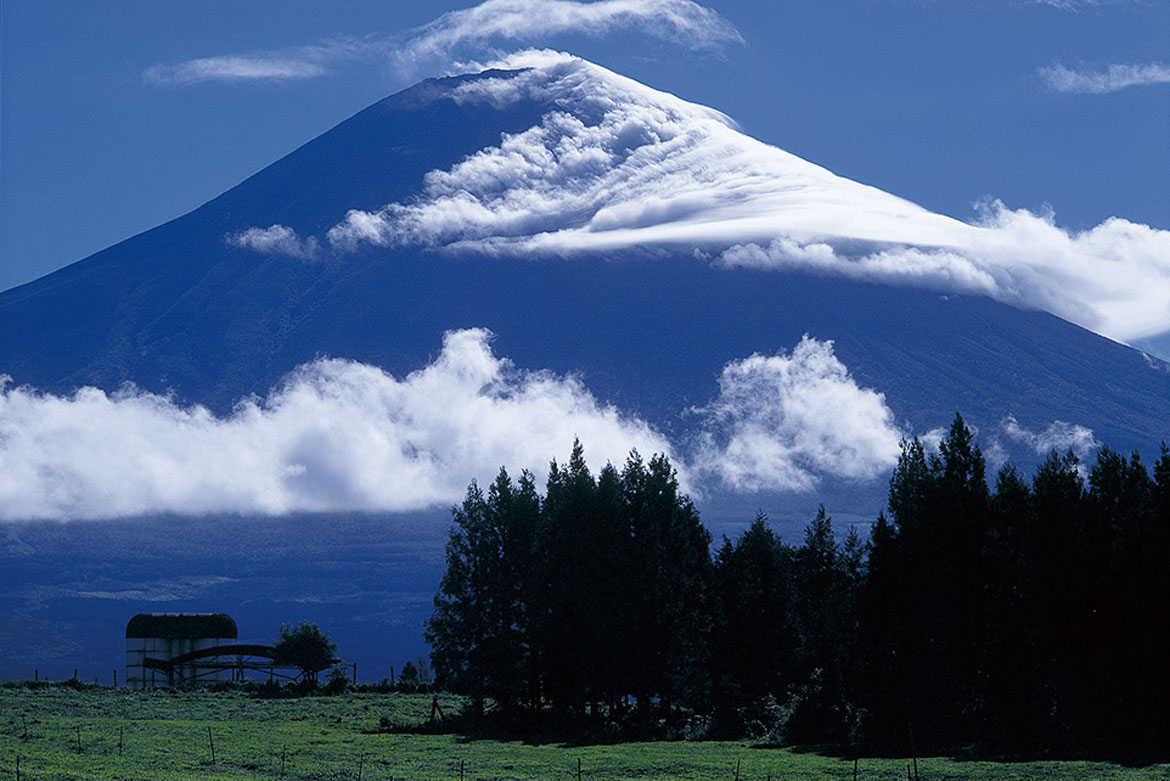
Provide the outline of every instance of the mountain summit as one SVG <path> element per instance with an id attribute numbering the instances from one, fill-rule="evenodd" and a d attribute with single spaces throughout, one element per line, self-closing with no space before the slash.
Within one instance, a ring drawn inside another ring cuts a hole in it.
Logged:
<path id="1" fill-rule="evenodd" d="M 532 437 L 533 410 L 590 408 L 590 421 L 632 421 L 645 447 L 668 443 L 695 474 L 708 474 L 731 493 L 808 489 L 822 476 L 867 481 L 892 464 L 899 436 L 938 430 L 960 410 L 1004 456 L 1035 460 L 1052 447 L 1156 448 L 1170 419 L 1170 372 L 1167 365 L 1038 308 L 1122 338 L 1159 329 L 1158 286 L 1126 300 L 1120 273 L 1100 302 L 1079 295 L 1100 263 L 1136 242 L 1164 242 L 1119 220 L 1071 237 L 1046 220 L 991 204 L 978 224 L 967 224 L 846 178 L 744 135 L 724 116 L 567 55 L 531 51 L 480 72 L 426 81 L 369 107 L 197 210 L 0 296 L 0 370 L 8 374 L 9 442 L 22 441 L 13 398 L 32 404 L 35 393 L 68 394 L 85 385 L 114 393 L 126 383 L 162 397 L 151 404 L 202 405 L 237 427 L 290 408 L 298 388 L 369 416 L 358 429 L 420 425 L 417 404 L 458 386 L 495 407 L 540 398 L 500 428 Z M 274 455 L 284 493 L 249 506 L 266 511 L 387 506 L 376 486 L 334 494 L 341 469 L 305 438 Z M 466 412 L 460 433 L 428 438 L 414 429 L 389 447 L 406 471 L 424 462 L 469 477 L 457 455 L 476 444 L 477 415 Z M 397 383 L 372 408 L 355 402 L 357 364 L 390 373 L 375 381 Z M 512 432 L 477 453 L 489 468 L 509 459 Z M 567 441 L 585 425 L 579 416 L 537 439 Z M 444 489 L 422 494 L 415 506 L 449 501 Z"/>

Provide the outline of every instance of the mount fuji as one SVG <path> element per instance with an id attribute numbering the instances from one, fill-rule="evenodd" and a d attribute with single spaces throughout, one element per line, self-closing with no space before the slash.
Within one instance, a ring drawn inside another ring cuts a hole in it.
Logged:
<path id="1" fill-rule="evenodd" d="M 302 595 L 357 637 L 361 623 L 337 616 L 410 592 L 407 624 L 415 624 L 437 577 L 438 556 L 404 531 L 425 515 L 435 533 L 471 478 L 489 481 L 501 465 L 540 474 L 580 436 L 592 464 L 621 463 L 630 449 L 669 453 L 707 520 L 736 527 L 762 507 L 780 521 L 806 519 L 819 500 L 839 519 L 867 522 L 877 516 L 902 437 L 921 436 L 928 444 L 959 410 L 976 430 L 993 467 L 1010 460 L 1028 469 L 1054 448 L 1089 456 L 1100 443 L 1153 456 L 1170 431 L 1170 364 L 1125 345 L 1165 332 L 1167 233 L 1115 219 L 1080 235 L 1061 232 L 1050 219 L 987 202 L 975 222 L 962 222 L 845 178 L 746 135 L 727 117 L 567 55 L 530 51 L 472 73 L 424 81 L 360 112 L 196 210 L 0 296 L 0 370 L 9 376 L 0 399 L 0 516 L 7 520 L 148 518 L 211 536 L 226 525 L 289 564 L 308 554 L 272 543 L 282 532 L 274 516 L 344 561 L 328 529 L 371 531 L 363 513 L 403 513 L 390 526 L 406 546 L 384 560 L 410 559 L 426 588 L 349 583 L 347 594 L 323 599 L 321 578 L 266 580 L 260 559 L 185 569 L 186 585 L 162 587 L 171 545 L 133 560 L 128 521 L 106 521 L 103 529 L 10 524 L 1 543 L 7 572 L 24 572 L 37 555 L 85 557 L 90 533 L 135 565 L 134 585 L 109 572 L 109 559 L 87 565 L 94 580 L 69 603 L 178 608 L 258 582 Z M 183 561 L 213 561 L 203 541 Z M 13 589 L 14 612 L 31 605 Z"/>
<path id="2" fill-rule="evenodd" d="M 1166 304 L 1154 281 L 1127 299 L 1076 297 L 1092 275 L 1116 277 L 1118 245 L 1146 241 L 1157 255 L 1166 233 L 1116 220 L 1071 238 L 1041 218 L 989 203 L 980 222 L 967 224 L 838 175 L 738 132 L 731 119 L 565 54 L 527 52 L 480 72 L 422 82 L 361 112 L 201 208 L 0 296 L 0 366 L 8 375 L 4 454 L 24 487 L 8 489 L 7 517 L 102 517 L 154 511 L 278 513 L 299 510 L 407 510 L 449 503 L 472 476 L 487 480 L 500 463 L 540 470 L 578 434 L 597 457 L 621 461 L 630 447 L 671 452 L 690 488 L 713 502 L 821 488 L 842 496 L 883 480 L 903 435 L 929 436 L 961 410 L 999 461 L 1033 462 L 1052 448 L 1088 450 L 1098 443 L 1155 453 L 1170 419 L 1170 366 L 1085 328 L 1124 338 L 1149 336 Z M 65 439 L 96 448 L 109 468 L 94 476 L 69 461 L 75 450 L 50 447 Z M 240 463 L 231 455 L 258 438 L 264 443 Z M 208 471 L 207 448 L 225 468 Z M 129 482 L 123 495 L 100 481 Z M 243 472 L 262 484 L 238 487 Z"/>

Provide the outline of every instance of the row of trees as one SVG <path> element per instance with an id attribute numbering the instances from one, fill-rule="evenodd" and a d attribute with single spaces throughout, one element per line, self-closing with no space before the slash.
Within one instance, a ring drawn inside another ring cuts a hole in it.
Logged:
<path id="1" fill-rule="evenodd" d="M 867 541 L 853 530 L 839 541 L 822 508 L 797 546 L 785 544 L 759 516 L 744 534 L 715 548 L 664 456 L 644 462 L 634 453 L 620 471 L 609 465 L 594 478 L 577 443 L 566 466 L 553 463 L 543 498 L 526 472 L 515 483 L 503 469 L 486 492 L 474 483 L 455 512 L 444 575 L 426 631 L 438 682 L 482 702 L 490 697 L 508 714 L 590 716 L 642 724 L 703 714 L 707 735 L 765 734 L 776 740 L 951 748 L 970 744 L 993 751 L 1156 752 L 1170 745 L 1162 716 L 1170 702 L 1167 588 L 1170 584 L 1170 454 L 1164 450 L 1152 476 L 1140 461 L 1103 448 L 1091 470 L 1055 452 L 1029 481 L 1008 465 L 988 488 L 983 455 L 959 416 L 935 455 L 908 441 L 891 480 L 888 514 L 879 516 Z"/>
<path id="2" fill-rule="evenodd" d="M 664 710 L 700 699 L 703 684 L 693 673 L 703 667 L 710 628 L 705 601 L 711 585 L 710 538 L 690 501 L 680 493 L 675 473 L 666 458 L 658 455 L 645 464 L 635 453 L 620 472 L 608 464 L 594 480 L 577 442 L 566 467 L 553 462 L 544 498 L 538 494 L 533 476 L 526 471 L 515 484 L 504 470 L 485 492 L 473 482 L 462 505 L 454 510 L 454 525 L 447 548 L 447 566 L 426 631 L 437 681 L 472 696 L 479 705 L 489 696 L 506 711 L 539 712 L 546 702 L 559 713 L 622 712 L 632 696 L 644 715 L 654 701 Z"/>
<path id="3" fill-rule="evenodd" d="M 972 741 L 1016 752 L 1047 748 L 1086 753 L 1166 751 L 1170 741 L 1165 715 L 1170 699 L 1170 453 L 1164 447 L 1151 475 L 1136 453 L 1130 459 L 1104 447 L 1086 471 L 1073 454 L 1051 454 L 1028 482 L 1010 465 L 999 470 L 993 491 L 987 487 L 984 457 L 958 416 L 937 455 L 928 455 L 917 441 L 907 444 L 891 480 L 888 519 L 882 516 L 873 528 L 867 578 L 861 595 L 859 628 L 865 645 L 864 690 L 875 736 L 891 740 L 901 724 L 913 723 L 933 743 Z"/>

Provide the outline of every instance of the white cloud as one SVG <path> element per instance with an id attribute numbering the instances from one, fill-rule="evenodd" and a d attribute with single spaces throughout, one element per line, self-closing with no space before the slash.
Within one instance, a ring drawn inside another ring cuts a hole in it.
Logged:
<path id="1" fill-rule="evenodd" d="M 446 68 L 456 52 L 467 54 L 486 51 L 492 41 L 531 42 L 559 34 L 572 33 L 603 36 L 618 30 L 634 30 L 692 51 L 716 52 L 728 44 L 744 42 L 736 28 L 714 11 L 690 0 L 488 0 L 476 6 L 446 13 L 432 22 L 402 35 L 364 38 L 336 37 L 314 44 L 232 55 L 198 58 L 174 64 L 159 63 L 144 70 L 143 79 L 151 84 L 184 85 L 206 82 L 281 81 L 325 76 L 341 63 L 387 61 L 394 63 L 398 69 L 411 74 L 425 68 Z"/>
<path id="2" fill-rule="evenodd" d="M 1009 438 L 1030 448 L 1038 455 L 1045 456 L 1054 450 L 1062 454 L 1071 450 L 1084 462 L 1101 445 L 1096 439 L 1092 430 L 1084 426 L 1061 421 L 1053 421 L 1042 432 L 1034 432 L 1021 426 L 1014 417 L 1009 416 L 1002 422 L 1002 429 Z"/>
<path id="3" fill-rule="evenodd" d="M 1109 5 L 1119 5 L 1130 4 L 1145 3 L 1149 0 L 1033 0 L 1033 4 L 1047 6 L 1059 9 L 1077 12 L 1087 8 L 1094 8 Z"/>
<path id="4" fill-rule="evenodd" d="M 942 244 L 970 227 L 875 189 L 838 177 L 824 169 L 737 132 L 725 114 L 684 101 L 565 54 L 544 51 L 517 54 L 493 65 L 523 71 L 465 82 L 451 93 L 455 101 L 500 103 L 522 98 L 541 100 L 551 107 L 538 124 L 468 157 L 447 171 L 430 171 L 416 200 L 388 205 L 376 212 L 354 211 L 328 234 L 333 244 L 346 249 L 366 241 L 381 245 L 410 244 L 457 246 L 485 251 L 563 253 L 617 249 L 646 244 L 729 244 L 779 235 L 838 237 L 871 242 L 894 242 L 914 237 Z"/>
<path id="5" fill-rule="evenodd" d="M 518 71 L 464 82 L 450 94 L 453 100 L 503 105 L 520 98 L 542 101 L 550 107 L 538 124 L 471 155 L 450 169 L 428 172 L 417 198 L 371 211 L 354 210 L 327 234 L 333 248 L 346 252 L 364 245 L 415 245 L 511 254 L 565 255 L 667 246 L 713 252 L 722 266 L 803 270 L 869 281 L 983 295 L 1018 306 L 1045 310 L 1122 342 L 1170 331 L 1170 232 L 1114 217 L 1089 230 L 1074 232 L 1057 227 L 1053 214 L 1010 209 L 998 201 L 984 202 L 970 224 L 933 213 L 907 201 L 847 179 L 742 134 L 719 112 L 689 103 L 564 54 L 544 51 L 516 54 L 494 65 Z"/>
<path id="6" fill-rule="evenodd" d="M 329 74 L 338 65 L 349 62 L 371 62 L 383 60 L 393 46 L 393 41 L 371 37 L 362 38 L 335 36 L 315 44 L 251 52 L 247 54 L 198 58 L 175 64 L 156 64 L 143 71 L 143 79 L 149 83 L 179 86 L 204 82 L 284 81 L 319 77 Z"/>
<path id="7" fill-rule="evenodd" d="M 774 239 L 768 246 L 736 245 L 722 254 L 719 262 L 726 266 L 802 270 L 894 285 L 917 286 L 941 291 L 985 295 L 1013 305 L 1048 311 L 1089 329 L 1123 341 L 1170 331 L 1170 232 L 1115 218 L 1084 232 L 1070 232 L 1055 225 L 1052 214 L 1037 215 L 1025 210 L 1010 210 L 998 201 L 982 206 L 982 219 L 974 229 L 957 235 L 955 245 L 948 250 L 901 246 L 850 255 L 824 243 L 802 244 L 786 238 Z"/>
<path id="8" fill-rule="evenodd" d="M 320 248 L 318 240 L 314 237 L 303 239 L 291 228 L 277 224 L 263 229 L 255 227 L 226 236 L 227 244 L 249 249 L 264 254 L 280 255 L 308 260 L 319 256 Z"/>
<path id="9" fill-rule="evenodd" d="M 694 465 L 698 470 L 711 474 L 736 491 L 780 491 L 809 490 L 817 485 L 821 474 L 848 479 L 871 479 L 896 464 L 903 435 L 893 424 L 893 417 L 882 394 L 858 386 L 834 353 L 831 341 L 822 342 L 805 336 L 789 355 L 757 355 L 727 364 L 719 380 L 719 397 L 699 412 L 706 420 L 702 441 Z"/>
<path id="10" fill-rule="evenodd" d="M 130 389 L 110 395 L 89 387 L 65 398 L 7 386 L 0 397 L 0 519 L 112 517 L 162 511 L 193 514 L 222 512 L 265 513 L 334 509 L 407 510 L 457 502 L 472 476 L 488 482 L 502 464 L 518 473 L 523 467 L 543 476 L 550 456 L 567 451 L 575 435 L 585 443 L 591 464 L 622 463 L 631 448 L 673 455 L 667 442 L 645 423 L 598 402 L 575 377 L 519 370 L 491 353 L 488 331 L 475 329 L 446 334 L 442 351 L 432 364 L 399 380 L 372 366 L 341 360 L 321 360 L 298 369 L 264 400 L 243 401 L 229 417 L 217 418 L 202 407 L 183 408 L 163 397 Z"/>
<path id="11" fill-rule="evenodd" d="M 741 492 L 809 491 L 824 477 L 862 480 L 878 478 L 896 462 L 901 436 L 881 393 L 859 387 L 827 343 L 806 337 L 789 354 L 755 355 L 724 367 L 717 397 L 706 407 L 687 412 L 697 423 L 684 443 L 672 443 L 644 421 L 598 401 L 577 376 L 522 370 L 492 353 L 487 329 L 447 332 L 441 352 L 431 364 L 400 379 L 371 366 L 339 359 L 321 359 L 297 368 L 263 399 L 245 399 L 225 418 L 129 386 L 114 394 L 86 387 L 67 397 L 41 393 L 0 378 L 0 520 L 109 518 L 162 512 L 268 514 L 337 510 L 402 511 L 447 506 L 460 500 L 470 478 L 490 482 L 502 464 L 514 474 L 525 468 L 543 478 L 550 457 L 566 453 L 574 437 L 581 438 L 594 471 L 607 461 L 621 465 L 630 451 L 668 454 L 685 490 L 695 494 L 707 484 Z"/>
<path id="12" fill-rule="evenodd" d="M 570 0 L 487 0 L 475 7 L 449 12 L 417 30 L 394 55 L 400 66 L 410 66 L 424 60 L 449 60 L 454 53 L 469 46 L 481 47 L 490 40 L 530 43 L 548 36 L 572 32 L 593 35 L 605 35 L 617 29 L 633 29 L 692 50 L 715 51 L 730 43 L 742 44 L 743 40 L 736 28 L 714 11 L 690 0 L 595 0 L 589 3 Z"/>
<path id="13" fill-rule="evenodd" d="M 1147 64 L 1111 64 L 1105 70 L 1070 69 L 1060 64 L 1039 69 L 1038 73 L 1042 81 L 1053 91 L 1064 93 L 1104 94 L 1118 91 L 1131 86 L 1146 86 L 1170 83 L 1170 66 L 1162 63 L 1149 63 Z"/>
<path id="14" fill-rule="evenodd" d="M 736 245 L 721 254 L 717 262 L 724 267 L 811 271 L 816 273 L 836 275 L 858 280 L 967 293 L 993 295 L 998 291 L 995 278 L 969 258 L 955 252 L 943 250 L 927 250 L 911 247 L 892 248 L 857 257 L 839 256 L 833 247 L 825 243 L 801 244 L 789 238 L 777 238 L 765 248 L 756 244 Z"/>
<path id="15" fill-rule="evenodd" d="M 281 81 L 316 77 L 326 73 L 326 67 L 316 58 L 308 59 L 292 54 L 275 52 L 250 56 L 228 56 L 200 58 L 173 65 L 160 64 L 152 66 L 142 73 L 144 80 L 151 83 L 173 85 L 182 85 L 213 81 Z"/>

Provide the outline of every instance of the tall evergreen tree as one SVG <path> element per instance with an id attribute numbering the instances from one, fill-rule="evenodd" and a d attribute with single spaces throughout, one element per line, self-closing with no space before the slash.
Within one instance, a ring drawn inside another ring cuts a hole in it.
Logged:
<path id="1" fill-rule="evenodd" d="M 539 595 L 540 617 L 541 666 L 545 693 L 557 708 L 565 712 L 582 713 L 588 696 L 591 670 L 592 612 L 590 603 L 593 585 L 602 575 L 596 530 L 595 498 L 596 484 L 585 461 L 582 443 L 575 441 L 568 463 L 563 467 L 554 460 L 550 466 L 539 534 L 542 575 Z"/>
<path id="2" fill-rule="evenodd" d="M 800 742 L 838 741 L 844 738 L 845 721 L 847 665 L 852 607 L 849 602 L 851 595 L 843 557 L 834 537 L 831 520 L 822 505 L 813 521 L 806 528 L 803 545 L 795 551 L 796 603 L 802 638 L 800 671 L 801 701 L 795 716 L 793 737 Z"/>
<path id="3" fill-rule="evenodd" d="M 482 712 L 483 703 L 488 694 L 488 679 L 483 662 L 490 594 L 485 582 L 485 570 L 495 552 L 490 551 L 487 504 L 482 490 L 473 480 L 461 505 L 453 509 L 453 522 L 446 548 L 446 569 L 434 601 L 434 611 L 424 626 L 424 635 L 432 650 L 431 656 L 437 684 L 472 697 L 478 711 Z"/>
<path id="4" fill-rule="evenodd" d="M 715 702 L 724 720 L 760 701 L 769 694 L 782 702 L 797 676 L 795 664 L 800 638 L 795 612 L 791 549 L 784 545 L 768 526 L 766 516 L 761 513 L 734 544 L 725 538 L 716 558 L 715 575 L 719 622 L 712 651 L 712 668 L 716 679 Z"/>
<path id="5" fill-rule="evenodd" d="M 446 548 L 447 568 L 436 596 L 434 611 L 423 632 L 432 649 L 432 658 L 438 683 L 472 697 L 478 711 L 489 696 L 508 712 L 534 703 L 538 695 L 531 672 L 534 667 L 531 616 L 527 587 L 532 579 L 533 547 L 540 502 L 531 475 L 525 471 L 517 487 L 502 467 L 486 495 L 473 480 L 461 506 L 453 510 L 453 525 Z"/>
<path id="6" fill-rule="evenodd" d="M 711 624 L 706 596 L 712 581 L 712 567 L 709 554 L 710 538 L 689 498 L 681 493 L 676 474 L 665 455 L 655 455 L 646 466 L 635 456 L 628 461 L 621 476 L 630 526 L 631 558 L 637 569 L 633 584 L 631 663 L 634 677 L 631 683 L 643 714 L 655 698 L 667 712 L 677 703 L 702 701 L 710 694 L 706 675 Z"/>

